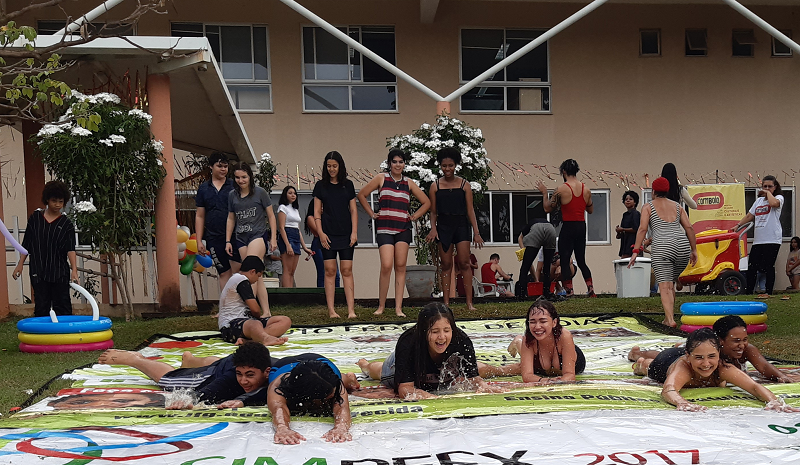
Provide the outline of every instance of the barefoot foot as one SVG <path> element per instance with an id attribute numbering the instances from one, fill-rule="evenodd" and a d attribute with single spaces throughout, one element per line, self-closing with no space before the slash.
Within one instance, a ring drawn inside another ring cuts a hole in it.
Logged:
<path id="1" fill-rule="evenodd" d="M 380 308 L 374 312 L 373 311 L 373 315 L 382 315 L 384 311 L 384 308 Z"/>
<path id="2" fill-rule="evenodd" d="M 636 346 L 632 347 L 628 355 L 628 360 L 632 362 L 636 362 L 641 356 L 642 352 L 641 348 L 639 346 Z"/>
<path id="3" fill-rule="evenodd" d="M 369 363 L 366 359 L 362 358 L 356 362 L 356 364 L 361 370 L 364 375 L 369 376 Z"/>
<path id="4" fill-rule="evenodd" d="M 406 314 L 401 310 L 396 310 L 396 316 L 399 317 L 406 317 Z"/>
<path id="5" fill-rule="evenodd" d="M 100 364 L 113 365 L 127 365 L 129 366 L 139 360 L 144 358 L 140 353 L 136 352 L 114 349 L 109 349 L 104 352 L 98 357 L 98 361 Z"/>
<path id="6" fill-rule="evenodd" d="M 280 338 L 270 335 L 266 335 L 262 341 L 262 343 L 266 346 L 274 346 L 281 345 L 287 342 L 289 338 L 285 337 L 280 337 Z"/>
<path id="7" fill-rule="evenodd" d="M 519 335 L 514 338 L 509 345 L 507 349 L 510 356 L 515 358 L 520 351 L 523 340 L 523 336 Z"/>
<path id="8" fill-rule="evenodd" d="M 329 318 L 341 318 L 339 314 L 335 312 L 329 312 Z"/>
<path id="9" fill-rule="evenodd" d="M 349 313 L 347 318 L 349 319 L 353 319 L 357 318 L 357 315 L 353 312 L 351 313 Z"/>
<path id="10" fill-rule="evenodd" d="M 633 362 L 632 368 L 635 375 L 642 376 L 646 376 L 647 374 L 647 369 L 645 366 L 645 358 L 641 357 L 640 356 L 634 364 Z"/>

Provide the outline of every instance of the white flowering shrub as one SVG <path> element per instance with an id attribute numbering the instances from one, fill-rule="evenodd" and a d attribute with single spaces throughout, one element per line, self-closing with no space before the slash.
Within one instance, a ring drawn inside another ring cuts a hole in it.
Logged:
<path id="1" fill-rule="evenodd" d="M 257 185 L 270 192 L 275 183 L 275 176 L 277 172 L 277 168 L 272 159 L 271 155 L 268 153 L 263 153 L 256 166 L 257 170 L 254 174 L 254 179 Z"/>
<path id="2" fill-rule="evenodd" d="M 400 149 L 409 154 L 410 158 L 406 164 L 405 175 L 416 182 L 425 192 L 429 194 L 431 184 L 443 175 L 436 159 L 436 154 L 441 148 L 456 147 L 462 155 L 462 161 L 456 168 L 456 175 L 465 179 L 470 183 L 476 204 L 482 202 L 487 183 L 492 174 L 486 150 L 483 146 L 484 139 L 481 130 L 470 126 L 464 122 L 443 114 L 438 116 L 434 125 L 425 123 L 409 135 L 397 135 L 387 139 L 387 147 Z M 430 219 L 428 213 L 417 221 L 415 225 L 416 259 L 418 264 L 438 264 L 435 245 L 425 246 L 425 238 L 430 231 Z M 387 169 L 386 160 L 379 165 L 383 172 Z M 417 203 L 412 208 L 418 207 Z"/>
<path id="3" fill-rule="evenodd" d="M 70 213 L 76 225 L 91 241 L 95 250 L 105 254 L 126 254 L 134 247 L 144 245 L 150 238 L 146 231 L 151 222 L 153 202 L 166 174 L 161 161 L 163 144 L 153 138 L 150 130 L 151 116 L 141 110 L 121 107 L 119 96 L 108 93 L 89 95 L 73 92 L 67 112 L 60 118 L 58 123 L 45 125 L 32 140 L 38 146 L 45 165 L 53 176 L 67 183 L 78 201 Z"/>

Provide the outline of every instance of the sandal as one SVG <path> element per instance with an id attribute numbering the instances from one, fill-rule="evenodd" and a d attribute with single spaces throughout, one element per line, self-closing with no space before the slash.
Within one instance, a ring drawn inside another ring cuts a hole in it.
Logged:
<path id="1" fill-rule="evenodd" d="M 790 300 L 792 298 L 788 295 L 784 295 L 779 299 L 786 301 L 786 300 Z"/>

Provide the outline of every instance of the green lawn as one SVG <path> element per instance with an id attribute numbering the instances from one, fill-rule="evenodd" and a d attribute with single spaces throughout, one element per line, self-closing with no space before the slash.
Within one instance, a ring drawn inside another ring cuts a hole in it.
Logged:
<path id="1" fill-rule="evenodd" d="M 19 352 L 16 325 L 17 319 L 9 319 L 0 324 L 0 411 L 6 418 L 8 410 L 22 404 L 29 396 L 26 391 L 37 390 L 50 379 L 72 369 L 96 361 L 98 352 L 63 354 L 25 354 Z M 751 340 L 768 357 L 790 360 L 800 360 L 800 317 L 797 312 L 800 305 L 800 294 L 792 294 L 792 300 L 782 301 L 775 297 L 768 300 L 769 330 L 765 333 L 752 336 Z M 116 319 L 113 326 L 115 346 L 122 349 L 133 349 L 155 333 L 174 333 L 199 330 L 216 330 L 216 319 L 207 316 L 190 317 L 128 322 Z M 620 312 L 647 313 L 661 312 L 660 300 L 656 297 L 630 299 L 602 298 L 595 299 L 579 298 L 557 304 L 558 311 L 563 315 L 616 313 Z M 464 304 L 452 305 L 458 319 L 522 317 L 530 303 L 520 302 L 479 304 L 474 312 L 467 311 Z M 322 306 L 305 307 L 281 307 L 273 309 L 274 313 L 288 315 L 296 325 L 320 325 L 329 324 L 326 308 Z M 389 310 L 382 316 L 371 315 L 374 309 L 357 307 L 356 312 L 360 317 L 354 323 L 388 321 L 414 321 L 420 308 L 408 308 L 404 310 L 409 318 L 402 319 L 394 316 L 393 311 Z M 61 380 L 51 384 L 42 395 L 52 395 L 58 390 L 69 386 L 70 382 Z M 678 304 L 689 301 L 718 301 L 719 297 L 678 297 Z M 649 316 L 659 322 L 663 319 L 658 315 Z M 340 309 L 339 314 L 346 315 L 346 309 Z M 749 300 L 742 297 L 737 300 Z"/>

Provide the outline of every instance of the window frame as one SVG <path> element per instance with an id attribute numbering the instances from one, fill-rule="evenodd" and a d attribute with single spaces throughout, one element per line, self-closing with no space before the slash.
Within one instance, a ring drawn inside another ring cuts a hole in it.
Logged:
<path id="1" fill-rule="evenodd" d="M 662 57 L 661 36 L 661 28 L 639 28 L 639 57 L 649 58 L 654 57 Z M 657 48 L 658 50 L 656 54 L 650 53 L 645 54 L 642 50 L 643 46 L 642 33 L 655 32 L 657 36 Z"/>
<path id="2" fill-rule="evenodd" d="M 751 58 L 755 57 L 755 45 L 757 42 L 755 35 L 755 30 L 751 28 L 747 29 L 738 28 L 736 29 L 732 29 L 731 36 L 731 45 L 732 47 L 731 56 L 737 58 L 741 57 L 746 58 Z M 737 35 L 741 36 L 750 34 L 752 37 L 752 42 L 739 42 L 737 39 Z M 737 45 L 740 47 L 749 47 L 749 54 L 735 54 Z"/>
<path id="3" fill-rule="evenodd" d="M 553 114 L 553 96 L 551 62 L 549 39 L 543 43 L 546 47 L 547 67 L 547 81 L 523 83 L 525 81 L 484 81 L 476 87 L 502 87 L 504 92 L 503 96 L 504 110 L 465 110 L 462 106 L 462 102 L 463 94 L 458 100 L 459 110 L 459 114 L 494 114 L 511 115 L 515 114 L 536 115 L 548 115 Z M 508 110 L 508 88 L 547 88 L 549 99 L 548 110 Z M 504 44 L 506 40 L 507 31 L 511 30 L 518 31 L 523 31 L 546 32 L 548 28 L 524 28 L 486 27 L 471 27 L 463 26 L 459 28 L 458 37 L 458 54 L 459 62 L 458 73 L 459 85 L 462 86 L 470 81 L 462 80 L 463 72 L 463 30 L 503 30 Z"/>
<path id="4" fill-rule="evenodd" d="M 776 43 L 781 43 L 773 36 L 771 36 L 771 57 L 782 58 L 793 57 L 793 51 L 790 47 L 788 53 L 776 53 L 775 49 Z M 792 37 L 792 29 L 779 29 L 779 31 L 791 39 Z"/>
<path id="5" fill-rule="evenodd" d="M 241 27 L 245 26 L 250 28 L 250 39 L 251 61 L 253 68 L 253 79 L 229 79 L 222 76 L 226 85 L 226 89 L 230 95 L 232 101 L 235 99 L 229 87 L 247 87 L 264 88 L 268 89 L 269 95 L 269 109 L 242 109 L 236 108 L 236 102 L 234 101 L 234 107 L 238 113 L 256 114 L 265 113 L 274 113 L 272 82 L 272 62 L 270 50 L 270 32 L 268 24 L 256 23 L 209 22 L 181 21 L 170 21 L 170 35 L 175 24 L 198 24 L 202 25 L 202 36 L 207 38 L 207 26 L 226 27 L 232 26 Z M 255 79 L 255 56 L 254 27 L 263 27 L 265 30 L 266 63 L 267 79 Z M 217 57 L 215 57 L 222 73 L 223 56 Z M 219 34 L 220 46 L 220 54 L 222 51 L 222 33 Z"/>
<path id="6" fill-rule="evenodd" d="M 612 243 L 611 230 L 610 226 L 611 222 L 610 215 L 611 215 L 610 206 L 610 188 L 594 188 L 590 190 L 591 195 L 598 194 L 605 194 L 605 205 L 606 209 L 605 222 L 606 222 L 605 227 L 607 238 L 605 241 L 589 241 L 589 231 L 588 224 L 591 218 L 595 218 L 594 213 L 589 216 L 588 212 L 585 216 L 587 225 L 586 231 L 586 245 L 609 245 Z"/>
<path id="7" fill-rule="evenodd" d="M 684 56 L 687 57 L 705 57 L 709 56 L 708 35 L 708 28 L 684 28 L 685 51 Z M 703 40 L 704 42 L 703 47 L 693 48 L 689 36 L 690 32 L 700 32 L 701 30 L 703 33 Z M 705 53 L 692 54 L 688 53 L 688 51 L 702 51 Z"/>
<path id="8" fill-rule="evenodd" d="M 352 80 L 352 68 L 347 80 L 306 79 L 306 66 L 304 54 L 305 50 L 304 35 L 304 28 L 316 29 L 321 27 L 314 24 L 300 24 L 300 49 L 301 83 L 300 94 L 302 109 L 302 113 L 319 113 L 326 114 L 330 113 L 345 114 L 361 113 L 380 114 L 392 114 L 400 112 L 399 86 L 397 76 L 394 82 L 363 82 L 364 57 L 363 53 L 358 52 L 360 56 L 360 64 L 362 75 L 362 81 Z M 344 87 L 348 89 L 348 109 L 344 110 L 324 109 L 306 109 L 305 90 L 307 86 L 315 86 Z M 385 110 L 375 110 L 353 109 L 353 87 L 389 87 L 394 86 L 395 104 L 395 109 Z M 362 43 L 362 27 L 380 27 L 391 28 L 394 39 L 395 66 L 397 66 L 397 34 L 395 25 L 379 24 L 350 24 L 346 25 L 332 24 L 338 29 L 342 28 L 346 29 L 345 35 L 350 36 L 350 28 L 359 28 L 359 43 Z M 313 49 L 315 66 L 317 53 L 316 44 L 317 38 L 315 33 Z M 354 49 L 345 43 L 349 55 Z"/>

